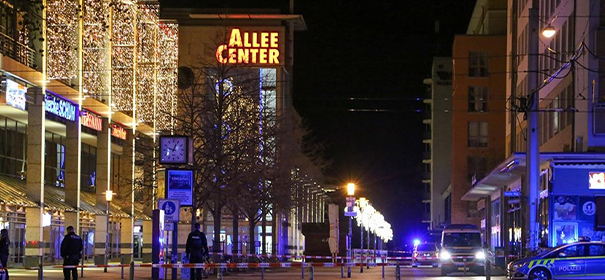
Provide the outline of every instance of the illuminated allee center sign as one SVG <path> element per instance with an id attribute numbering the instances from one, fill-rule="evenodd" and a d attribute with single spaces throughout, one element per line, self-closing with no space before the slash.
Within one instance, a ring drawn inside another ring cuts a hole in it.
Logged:
<path id="1" fill-rule="evenodd" d="M 220 45 L 216 51 L 216 58 L 220 63 L 243 64 L 268 64 L 275 65 L 280 64 L 279 36 L 279 32 L 275 31 L 266 32 L 250 31 L 242 31 L 238 28 L 233 28 L 229 37 L 229 41 L 227 45 Z"/>

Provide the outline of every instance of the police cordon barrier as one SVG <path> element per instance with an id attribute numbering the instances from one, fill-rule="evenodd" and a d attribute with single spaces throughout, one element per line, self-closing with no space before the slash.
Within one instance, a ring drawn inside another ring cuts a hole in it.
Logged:
<path id="1" fill-rule="evenodd" d="M 188 263 L 160 264 L 142 263 L 138 264 L 131 262 L 130 264 L 84 265 L 52 265 L 53 268 L 67 269 L 88 268 L 122 268 L 122 279 L 124 279 L 124 268 L 129 268 L 130 279 L 134 279 L 135 268 L 160 268 L 189 269 L 193 268 L 210 269 L 217 269 L 217 276 L 222 279 L 223 270 L 234 268 L 240 269 L 253 268 L 261 269 L 261 279 L 264 279 L 264 268 L 302 268 L 302 278 L 305 279 L 305 269 L 309 268 L 309 279 L 314 279 L 314 268 L 318 267 L 337 268 L 366 266 L 373 267 L 382 267 L 382 278 L 385 278 L 385 267 L 396 267 L 399 272 L 400 262 L 390 263 L 386 262 L 382 263 L 372 263 L 332 262 L 272 262 L 250 263 Z M 25 269 L 32 270 L 39 270 L 38 279 L 42 280 L 44 267 L 41 266 L 37 267 L 30 267 Z M 324 258 L 326 256 L 308 256 L 311 257 L 320 257 Z M 393 259 L 401 257 L 390 257 Z M 388 257 L 382 257 L 386 259 Z"/>

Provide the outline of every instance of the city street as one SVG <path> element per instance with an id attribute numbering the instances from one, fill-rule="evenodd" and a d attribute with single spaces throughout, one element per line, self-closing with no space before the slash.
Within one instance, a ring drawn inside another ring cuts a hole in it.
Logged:
<path id="1" fill-rule="evenodd" d="M 401 274 L 401 279 L 465 279 L 474 280 L 485 279 L 485 277 L 473 276 L 453 275 L 446 277 L 441 277 L 439 268 L 422 267 L 420 268 L 402 267 Z M 302 279 L 301 269 L 268 269 L 266 270 L 264 279 L 273 280 L 290 279 L 288 280 Z M 121 269 L 117 268 L 109 268 L 107 273 L 104 273 L 102 268 L 87 268 L 84 272 L 84 278 L 114 280 L 120 279 L 121 273 Z M 368 269 L 364 269 L 364 273 L 360 273 L 358 267 L 352 269 L 351 279 L 364 279 L 375 280 L 382 279 L 382 269 L 378 267 Z M 341 272 L 340 268 L 316 268 L 314 272 L 314 279 L 319 280 L 331 280 L 341 279 Z M 224 276 L 224 279 L 241 280 L 250 280 L 261 279 L 261 272 L 259 270 L 251 272 L 239 272 Z M 26 270 L 22 269 L 10 269 L 10 279 L 37 279 L 37 271 Z M 59 280 L 64 278 L 61 269 L 55 268 L 45 268 L 44 277 L 45 280 Z M 140 268 L 135 271 L 135 279 L 151 279 L 151 270 L 148 268 Z M 385 267 L 385 279 L 395 279 L 395 267 Z M 309 269 L 306 269 L 304 279 L 310 279 Z M 494 280 L 505 280 L 504 276 L 490 277 Z M 124 278 L 129 280 L 127 268 L 124 272 Z M 217 279 L 214 274 L 210 279 Z"/>

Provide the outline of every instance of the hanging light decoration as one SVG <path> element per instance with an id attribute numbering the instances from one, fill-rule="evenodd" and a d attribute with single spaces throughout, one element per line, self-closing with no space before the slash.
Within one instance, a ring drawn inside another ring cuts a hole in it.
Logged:
<path id="1" fill-rule="evenodd" d="M 87 90 L 87 95 L 91 96 L 100 100 L 105 100 L 109 92 L 109 59 L 107 50 L 108 46 L 109 23 L 108 12 L 109 11 L 108 2 L 95 0 L 85 0 L 83 12 L 83 31 L 82 35 L 83 51 L 82 55 L 83 59 L 83 88 Z"/>
<path id="2" fill-rule="evenodd" d="M 78 1 L 70 0 L 48 0 L 47 5 L 47 56 L 48 78 L 61 80 L 67 83 L 69 80 L 77 77 L 78 49 L 77 37 L 78 17 Z"/>
<path id="3" fill-rule="evenodd" d="M 159 8 L 157 4 L 152 4 L 142 3 L 138 5 L 137 22 L 137 40 L 136 51 L 137 55 L 136 84 L 136 110 L 138 119 L 145 123 L 152 124 L 155 116 L 155 109 L 154 104 L 156 92 L 157 58 L 157 47 L 159 28 L 158 24 L 159 20 L 158 10 Z"/>
<path id="4" fill-rule="evenodd" d="M 168 130 L 172 129 L 171 117 L 174 113 L 176 104 L 177 77 L 178 59 L 178 26 L 176 22 L 168 21 L 163 21 L 159 23 L 159 36 L 158 55 L 159 61 L 158 65 L 156 115 L 156 129 L 161 130 Z"/>
<path id="5" fill-rule="evenodd" d="M 112 50 L 112 56 L 111 60 L 112 70 L 112 110 L 117 111 L 129 112 L 133 111 L 134 82 L 135 48 L 136 5 L 132 1 L 124 0 L 112 0 L 111 4 L 112 10 L 111 17 L 112 28 L 111 32 Z"/>

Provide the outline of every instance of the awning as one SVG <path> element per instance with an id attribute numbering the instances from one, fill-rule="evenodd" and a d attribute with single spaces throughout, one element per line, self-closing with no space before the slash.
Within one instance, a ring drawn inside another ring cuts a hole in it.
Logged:
<path id="1" fill-rule="evenodd" d="M 476 183 L 462 198 L 462 200 L 477 201 L 487 196 L 491 196 L 502 188 L 513 183 L 526 174 L 526 153 L 515 153 L 502 162 L 485 177 Z M 551 164 L 556 165 L 564 164 L 571 165 L 586 165 L 605 164 L 605 153 L 540 153 L 540 169 L 542 170 L 549 167 Z"/>
<path id="2" fill-rule="evenodd" d="M 27 198 L 26 191 L 26 181 L 6 176 L 0 176 L 0 202 L 7 205 L 29 207 L 35 207 L 39 204 L 32 201 Z M 54 211 L 76 212 L 76 209 L 65 203 L 65 189 L 52 186 L 45 186 L 44 191 L 44 207 Z M 99 215 L 106 214 L 95 206 L 96 202 L 95 194 L 87 191 L 81 191 L 80 211 L 91 214 Z M 131 217 L 127 213 L 121 210 L 119 206 L 121 204 L 118 198 L 115 202 L 110 204 L 110 216 L 121 217 Z M 135 219 L 148 220 L 151 218 L 144 214 L 142 210 L 143 204 L 139 206 L 135 205 Z"/>

